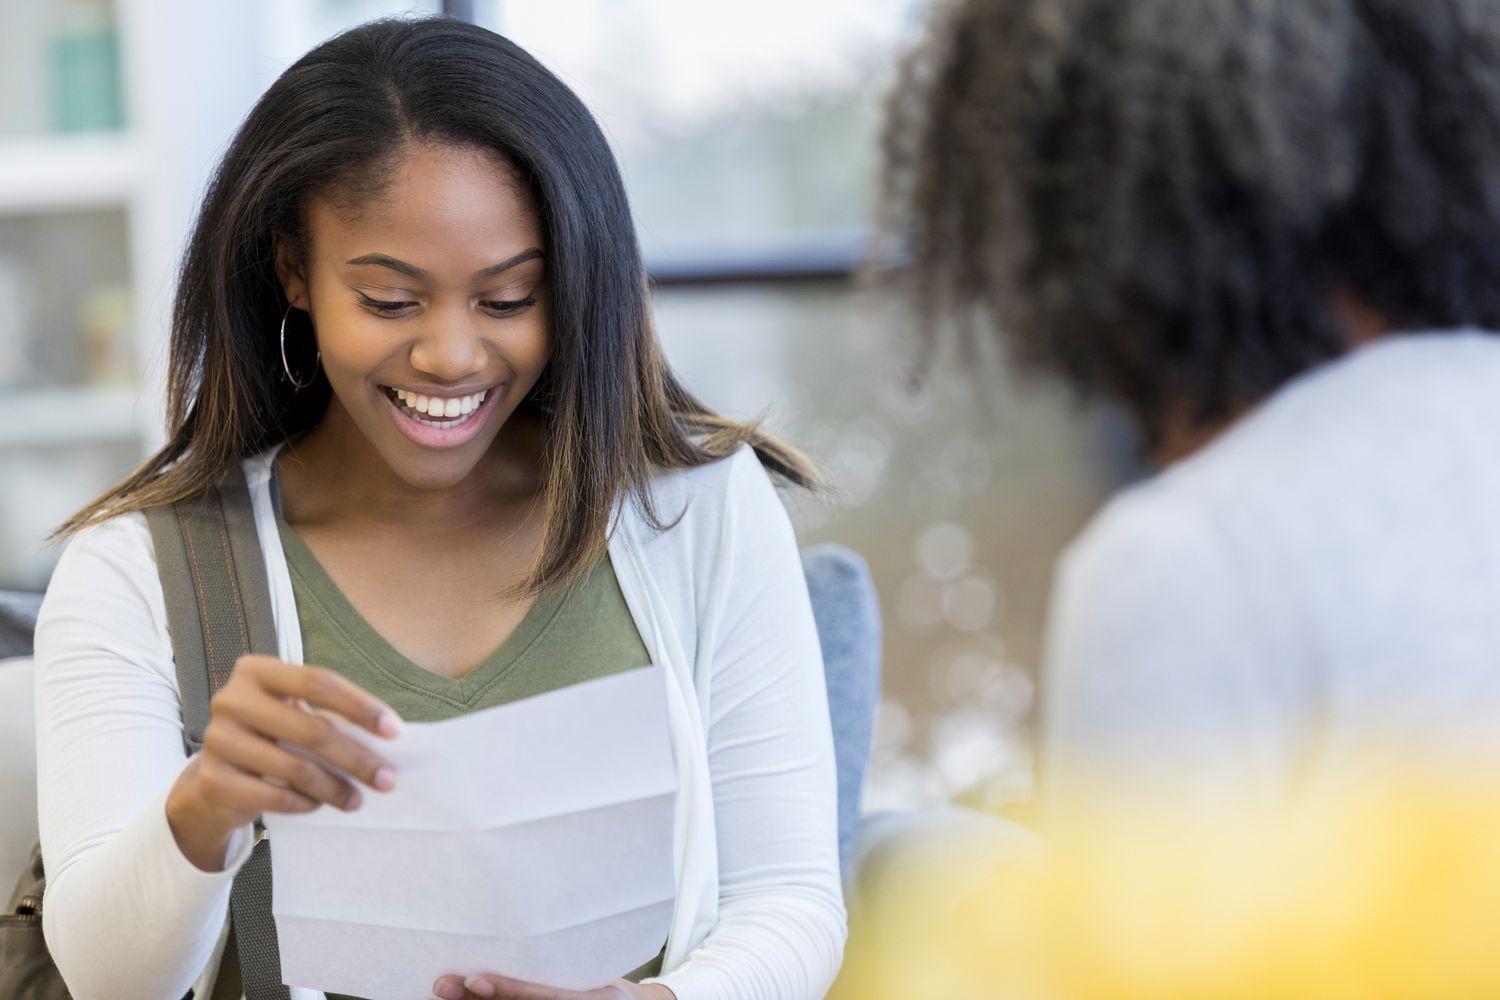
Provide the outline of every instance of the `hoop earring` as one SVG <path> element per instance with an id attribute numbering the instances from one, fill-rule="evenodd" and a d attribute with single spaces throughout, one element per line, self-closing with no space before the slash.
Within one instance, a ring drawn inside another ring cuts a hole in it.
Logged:
<path id="1" fill-rule="evenodd" d="M 284 370 L 288 379 L 298 392 L 312 385 L 316 378 L 317 372 L 321 359 L 321 351 L 317 352 L 313 376 L 305 382 L 298 382 L 291 372 L 286 353 L 285 342 L 285 324 L 293 307 L 289 305 L 288 309 L 284 314 L 280 326 L 280 351 Z"/>

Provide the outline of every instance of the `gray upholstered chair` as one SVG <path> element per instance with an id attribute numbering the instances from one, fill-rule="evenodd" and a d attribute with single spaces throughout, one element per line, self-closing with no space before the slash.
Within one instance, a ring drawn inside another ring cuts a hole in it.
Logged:
<path id="1" fill-rule="evenodd" d="M 0 591 L 0 659 L 29 655 L 32 649 L 32 634 L 38 609 L 41 601 L 41 595 L 37 594 Z"/>
<path id="2" fill-rule="evenodd" d="M 855 864 L 855 846 L 860 823 L 860 797 L 872 742 L 874 718 L 881 690 L 882 624 L 876 589 L 865 561 L 850 549 L 833 545 L 819 545 L 803 551 L 803 564 L 823 655 L 838 777 L 840 865 L 847 886 Z"/>

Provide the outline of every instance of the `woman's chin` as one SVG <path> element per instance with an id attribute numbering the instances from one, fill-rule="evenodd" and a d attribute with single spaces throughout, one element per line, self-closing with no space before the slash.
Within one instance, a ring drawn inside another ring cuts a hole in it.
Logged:
<path id="1" fill-rule="evenodd" d="M 414 453 L 408 448 L 402 448 L 384 456 L 396 476 L 411 487 L 422 490 L 439 491 L 456 487 L 471 477 L 484 455 L 484 450 L 467 448 L 441 453 Z"/>

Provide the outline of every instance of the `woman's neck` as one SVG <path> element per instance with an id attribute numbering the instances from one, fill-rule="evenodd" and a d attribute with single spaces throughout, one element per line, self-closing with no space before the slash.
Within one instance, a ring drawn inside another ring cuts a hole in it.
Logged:
<path id="1" fill-rule="evenodd" d="M 1191 423 L 1185 420 L 1169 422 L 1157 444 L 1151 452 L 1150 459 L 1157 467 L 1164 468 L 1201 450 L 1226 431 L 1237 419 L 1237 415 L 1207 426 Z"/>
<path id="2" fill-rule="evenodd" d="M 1386 338 L 1393 332 L 1390 320 L 1345 284 L 1335 287 L 1328 300 L 1333 319 L 1344 347 L 1340 357 Z M 1182 407 L 1169 417 L 1161 438 L 1151 453 L 1152 461 L 1164 468 L 1201 450 L 1246 415 L 1256 406 L 1244 406 L 1229 416 L 1207 425 L 1200 424 L 1188 418 L 1186 408 Z"/>

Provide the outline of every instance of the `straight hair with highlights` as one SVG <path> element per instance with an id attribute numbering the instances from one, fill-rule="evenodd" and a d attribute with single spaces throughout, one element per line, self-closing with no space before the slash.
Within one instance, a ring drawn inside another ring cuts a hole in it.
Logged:
<path id="1" fill-rule="evenodd" d="M 805 456 L 749 424 L 720 417 L 695 398 L 670 371 L 655 337 L 648 284 L 619 170 L 603 133 L 576 94 L 514 42 L 457 18 L 384 18 L 353 28 L 315 47 L 284 72 L 258 101 L 238 129 L 211 180 L 186 248 L 173 307 L 167 393 L 168 442 L 141 467 L 56 529 L 55 540 L 117 515 L 169 504 L 216 486 L 231 465 L 316 425 L 332 393 L 323 375 L 301 392 L 284 375 L 278 332 L 286 304 L 272 264 L 278 239 L 304 253 L 308 243 L 303 213 L 309 199 L 362 200 L 382 191 L 403 147 L 418 141 L 495 151 L 511 163 L 535 200 L 548 249 L 552 356 L 529 402 L 545 418 L 544 539 L 524 589 L 532 594 L 580 580 L 605 553 L 614 501 L 632 494 L 652 524 L 665 529 L 648 487 L 655 473 L 712 463 L 748 442 L 769 471 L 797 487 L 817 488 L 820 477 Z"/>

